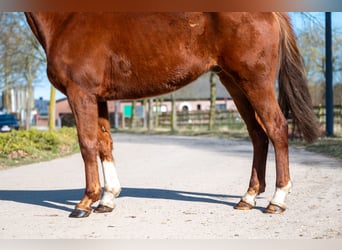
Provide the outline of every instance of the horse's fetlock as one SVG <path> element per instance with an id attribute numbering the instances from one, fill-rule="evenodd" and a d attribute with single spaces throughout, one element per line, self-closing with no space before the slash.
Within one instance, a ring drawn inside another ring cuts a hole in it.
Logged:
<path id="1" fill-rule="evenodd" d="M 99 199 L 100 201 L 101 195 L 101 190 L 98 190 L 94 191 L 90 191 L 86 192 L 86 194 L 90 200 L 92 200 L 94 202 L 98 201 Z"/>
<path id="2" fill-rule="evenodd" d="M 266 188 L 266 184 L 259 184 L 258 193 L 259 194 L 264 193 Z"/>

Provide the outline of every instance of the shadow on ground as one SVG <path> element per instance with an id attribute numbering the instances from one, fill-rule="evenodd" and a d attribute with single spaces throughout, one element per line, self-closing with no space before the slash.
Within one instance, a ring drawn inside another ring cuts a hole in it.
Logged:
<path id="1" fill-rule="evenodd" d="M 79 200 L 83 195 L 83 189 L 65 189 L 61 190 L 0 190 L 0 200 L 10 201 L 32 205 L 36 205 L 71 212 Z M 131 198 L 154 199 L 160 199 L 193 202 L 212 203 L 225 205 L 233 207 L 239 200 L 241 196 L 231 195 L 215 194 L 196 192 L 163 189 L 147 188 L 138 188 L 124 187 L 119 198 L 127 197 Z M 255 207 L 256 209 L 263 210 L 261 207 Z"/>

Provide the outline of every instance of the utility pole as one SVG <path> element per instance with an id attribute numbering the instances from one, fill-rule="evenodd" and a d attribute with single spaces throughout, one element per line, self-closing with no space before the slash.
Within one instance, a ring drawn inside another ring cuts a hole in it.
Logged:
<path id="1" fill-rule="evenodd" d="M 325 29 L 326 51 L 326 104 L 326 136 L 330 137 L 333 136 L 334 130 L 334 113 L 333 90 L 333 84 L 332 61 L 332 40 L 331 17 L 331 12 L 326 12 L 325 15 Z"/>

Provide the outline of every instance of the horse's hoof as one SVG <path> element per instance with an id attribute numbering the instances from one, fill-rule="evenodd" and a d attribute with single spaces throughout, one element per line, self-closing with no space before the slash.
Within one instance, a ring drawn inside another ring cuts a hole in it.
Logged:
<path id="1" fill-rule="evenodd" d="M 99 204 L 101 205 L 97 205 L 99 206 L 95 209 L 94 210 L 95 213 L 107 213 L 112 212 L 114 208 L 113 208 L 103 205 Z"/>
<path id="2" fill-rule="evenodd" d="M 240 201 L 234 208 L 238 210 L 251 210 L 254 206 L 242 200 L 240 200 Z"/>
<path id="3" fill-rule="evenodd" d="M 282 207 L 278 205 L 270 203 L 264 211 L 264 213 L 275 214 L 279 214 L 283 213 L 286 209 L 285 207 Z"/>
<path id="4" fill-rule="evenodd" d="M 75 208 L 69 216 L 71 218 L 84 218 L 89 216 L 91 212 L 92 211 L 83 210 L 76 208 Z"/>

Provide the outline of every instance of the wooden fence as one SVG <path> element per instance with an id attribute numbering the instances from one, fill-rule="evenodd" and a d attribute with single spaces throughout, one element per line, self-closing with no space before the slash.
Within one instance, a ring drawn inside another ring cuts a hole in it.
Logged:
<path id="1" fill-rule="evenodd" d="M 208 128 L 209 124 L 209 111 L 193 111 L 189 112 L 177 112 L 177 127 L 181 129 L 204 129 Z M 237 111 L 216 111 L 215 114 L 214 128 L 220 128 L 224 127 L 230 129 L 241 129 L 245 127 L 245 125 Z M 170 113 L 162 113 L 158 118 L 158 127 L 165 128 L 169 128 L 171 125 Z"/>
<path id="2" fill-rule="evenodd" d="M 207 129 L 209 125 L 209 111 L 190 111 L 186 112 L 177 112 L 177 127 L 180 129 Z M 238 112 L 236 111 L 226 111 L 216 111 L 215 116 L 215 122 L 214 129 L 220 129 L 224 128 L 228 129 L 245 129 L 245 125 Z M 171 128 L 171 113 L 153 113 L 152 122 L 154 128 Z M 334 105 L 334 132 L 338 134 L 342 134 L 342 105 Z M 314 110 L 323 131 L 325 127 L 325 106 L 316 106 Z M 74 126 L 74 120 L 71 114 L 64 114 L 61 118 L 61 126 Z M 131 128 L 131 118 L 123 117 L 121 112 L 119 115 L 119 128 Z M 147 116 L 145 120 L 141 118 L 135 120 L 133 128 L 142 128 L 147 126 L 149 118 Z M 114 126 L 114 114 L 110 112 L 110 120 L 112 129 Z M 289 130 L 292 131 L 292 121 L 289 119 Z"/>
<path id="3" fill-rule="evenodd" d="M 325 106 L 315 106 L 314 109 L 314 111 L 319 120 L 320 124 L 324 125 L 326 120 L 326 113 Z M 335 105 L 334 108 L 334 125 L 339 126 L 341 126 L 342 124 L 342 105 Z"/>

